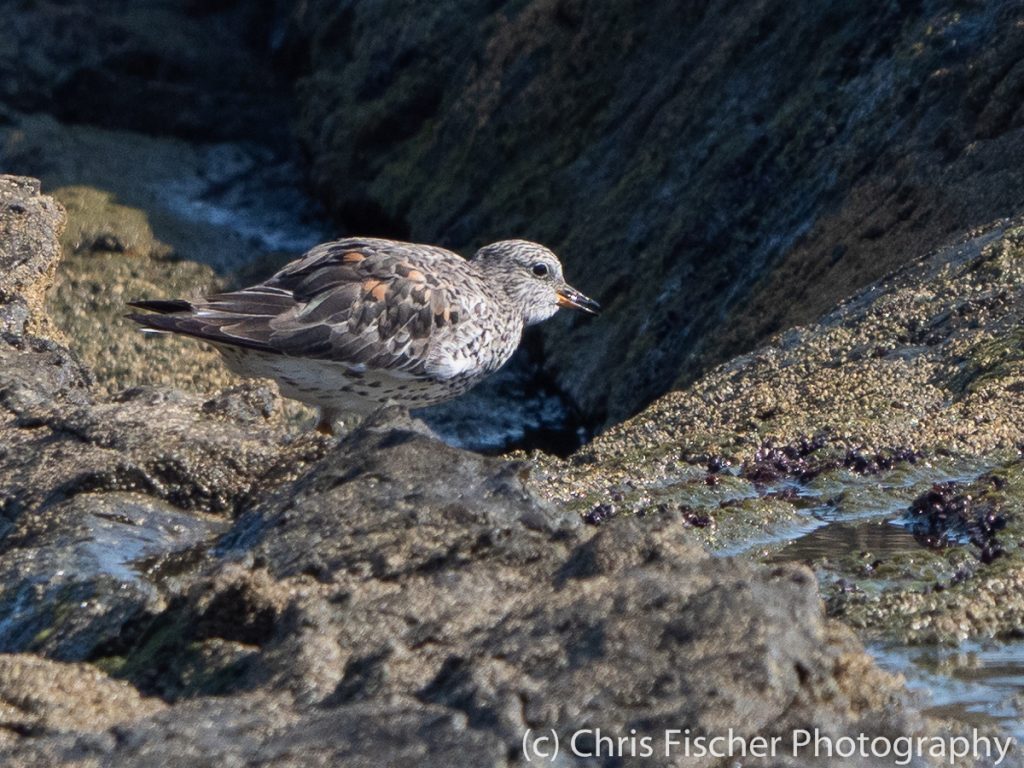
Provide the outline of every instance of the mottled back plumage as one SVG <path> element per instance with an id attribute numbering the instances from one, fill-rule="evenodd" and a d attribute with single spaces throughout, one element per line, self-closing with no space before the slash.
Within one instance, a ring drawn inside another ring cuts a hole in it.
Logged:
<path id="1" fill-rule="evenodd" d="M 438 247 L 371 238 L 355 238 L 320 244 L 264 282 L 245 289 L 212 295 L 201 301 L 139 301 L 131 305 L 157 314 L 129 315 L 147 329 L 191 336 L 214 344 L 231 368 L 242 375 L 275 378 L 285 395 L 322 407 L 326 420 L 346 412 L 365 413 L 384 404 L 422 407 L 457 396 L 505 363 L 517 347 L 524 326 L 550 316 L 561 306 L 572 306 L 593 313 L 598 305 L 565 284 L 557 258 L 545 247 L 525 241 L 503 241 L 481 249 L 471 261 Z"/>

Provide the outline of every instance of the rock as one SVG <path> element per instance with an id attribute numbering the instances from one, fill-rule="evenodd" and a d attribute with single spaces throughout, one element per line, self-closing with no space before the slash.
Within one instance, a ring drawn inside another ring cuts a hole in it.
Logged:
<path id="1" fill-rule="evenodd" d="M 667 394 L 635 418 L 605 432 L 565 464 L 552 462 L 550 493 L 559 499 L 601 504 L 614 492 L 634 499 L 626 509 L 647 505 L 651 490 L 689 479 L 695 465 L 706 465 L 709 459 L 739 465 L 744 475 L 756 481 L 766 470 L 804 480 L 830 467 L 840 466 L 867 473 L 927 455 L 980 456 L 1015 453 L 1024 442 L 1024 354 L 1021 350 L 1024 297 L 1024 218 L 998 223 L 932 253 L 847 300 L 811 326 L 792 329 L 752 352 L 715 369 L 686 389 Z M 782 457 L 768 468 L 765 457 Z"/>
<path id="2" fill-rule="evenodd" d="M 794 565 L 771 569 L 710 558 L 679 538 L 678 520 L 615 520 L 598 530 L 524 522 L 520 513 L 498 515 L 502 495 L 458 512 L 458 530 L 438 526 L 462 492 L 455 485 L 415 498 L 422 512 L 410 526 L 408 511 L 380 506 L 373 524 L 342 499 L 400 484 L 396 459 L 464 472 L 481 460 L 463 453 L 440 454 L 426 437 L 409 439 L 401 429 L 345 441 L 311 476 L 322 480 L 318 486 L 301 479 L 294 508 L 286 491 L 267 502 L 285 515 L 267 515 L 266 537 L 253 548 L 252 523 L 242 518 L 222 570 L 165 613 L 124 659 L 121 672 L 176 701 L 170 715 L 118 727 L 116 743 L 46 738 L 21 743 L 6 756 L 30 762 L 48 757 L 58 764 L 77 749 L 122 765 L 142 764 L 156 746 L 185 742 L 176 754 L 213 759 L 275 754 L 286 743 L 295 765 L 328 753 L 368 764 L 401 760 L 412 749 L 421 761 L 449 760 L 445 736 L 467 746 L 452 765 L 508 764 L 526 728 L 555 729 L 564 736 L 588 726 L 619 734 L 634 728 L 654 734 L 681 724 L 712 734 L 731 726 L 744 735 L 786 733 L 795 727 L 818 727 L 831 734 L 862 732 L 888 737 L 925 727 L 904 701 L 898 681 L 876 670 L 848 631 L 823 619 L 812 573 Z M 225 684 L 212 699 L 171 679 L 198 647 L 231 642 L 252 650 L 241 662 L 205 670 Z M 395 445 L 378 446 L 386 455 L 339 477 L 325 471 L 330 464 L 346 465 L 370 439 L 386 441 L 390 435 Z M 383 720 L 364 737 L 340 738 L 365 717 L 420 725 L 427 730 L 392 739 Z M 550 519 L 544 504 L 523 491 L 514 504 Z M 499 463 L 489 459 L 484 484 L 501 477 Z M 404 550 L 414 556 L 408 568 L 389 567 Z M 337 736 L 324 745 L 308 736 L 329 728 Z M 209 737 L 196 738 L 211 721 L 223 724 Z M 345 530 L 335 524 L 347 512 L 355 516 Z M 443 543 L 452 532 L 457 539 L 445 552 Z M 459 536 L 476 544 L 471 550 L 459 545 Z M 133 653 L 148 661 L 145 668 L 136 665 Z M 353 553 L 339 563 L 335 551 Z"/>
<path id="3" fill-rule="evenodd" d="M 679 518 L 614 519 L 594 533 L 544 502 L 522 484 L 520 467 L 439 446 L 414 423 L 381 417 L 340 443 L 309 474 L 265 499 L 252 515 L 243 515 L 221 547 L 227 559 L 218 574 L 190 589 L 187 599 L 167 611 L 122 662 L 144 689 L 182 700 L 182 717 L 194 710 L 188 685 L 175 675 L 194 661 L 196 645 L 238 642 L 254 650 L 243 662 L 208 668 L 208 674 L 231 680 L 221 695 L 260 689 L 299 703 L 297 717 L 315 731 L 321 718 L 408 709 L 422 716 L 446 711 L 473 750 L 485 744 L 488 765 L 516 751 L 526 728 L 554 728 L 564 734 L 590 725 L 621 734 L 636 726 L 656 733 L 682 723 L 711 733 L 731 725 L 746 733 L 783 733 L 803 722 L 836 733 L 859 729 L 890 735 L 919 726 L 893 679 L 875 670 L 848 631 L 823 619 L 812 573 L 797 567 L 762 568 L 709 557 L 680 536 Z M 362 760 L 396 760 L 407 742 L 350 746 Z M 417 742 L 431 760 L 445 752 L 432 735 Z M 131 745 L 108 754 L 119 761 L 134 759 Z M 897 716 L 882 721 L 865 714 L 886 708 Z M 151 661 L 146 669 L 136 666 L 133 654 Z"/>
<path id="4" fill-rule="evenodd" d="M 30 651 L 57 660 L 86 660 L 99 645 L 119 637 L 123 626 L 164 609 L 167 590 L 159 575 L 175 555 L 188 551 L 193 561 L 202 551 L 201 545 L 211 545 L 221 528 L 215 519 L 184 511 L 139 493 L 81 493 L 34 514 L 23 514 L 0 543 L 0 653 Z"/>
<path id="5" fill-rule="evenodd" d="M 384 411 L 368 421 L 299 481 L 281 489 L 279 496 L 240 519 L 233 537 L 236 546 L 252 549 L 258 562 L 266 562 L 277 577 L 304 573 L 329 577 L 341 572 L 372 573 L 381 579 L 397 580 L 408 574 L 481 558 L 492 549 L 517 558 L 530 529 L 549 534 L 571 530 L 581 525 L 578 516 L 555 508 L 531 495 L 524 482 L 530 473 L 530 465 L 485 458 L 440 444 L 417 421 Z M 408 532 L 398 539 L 393 535 L 396 528 Z M 320 543 L 314 550 L 305 545 L 314 540 Z"/>
<path id="6" fill-rule="evenodd" d="M 468 728 L 464 717 L 441 708 L 421 705 L 358 704 L 300 716 L 287 701 L 258 694 L 228 699 L 211 698 L 187 703 L 140 723 L 119 727 L 105 738 L 92 737 L 27 739 L 5 752 L 4 757 L 21 766 L 68 765 L 83 759 L 128 766 L 150 766 L 156 764 L 173 768 L 200 765 L 241 765 L 263 760 L 284 768 L 304 768 L 311 765 L 349 765 L 353 766 L 434 764 L 465 768 L 507 764 L 502 745 L 491 736 Z"/>
<path id="7" fill-rule="evenodd" d="M 20 115 L 15 126 L 0 133 L 6 164 L 41 174 L 67 211 L 67 226 L 62 238 L 64 253 L 46 301 L 46 313 L 66 334 L 66 343 L 92 371 L 100 394 L 114 394 L 133 386 L 166 386 L 209 395 L 240 382 L 209 346 L 179 338 L 147 336 L 125 317 L 128 300 L 171 296 L 189 298 L 223 289 L 233 280 L 226 274 L 259 254 L 277 267 L 320 239 L 308 200 L 297 191 L 297 170 L 268 149 L 249 145 L 224 144 L 197 148 L 174 141 L 80 126 L 62 126 L 49 117 Z M 313 418 L 311 409 L 289 401 L 285 406 L 287 418 L 298 426 Z M 82 186 L 83 177 L 98 186 Z"/>
<path id="8" fill-rule="evenodd" d="M 169 257 L 169 247 L 153 238 L 143 211 L 109 203 L 109 196 L 96 190 L 60 189 L 60 196 L 69 201 L 69 220 L 73 233 L 64 237 L 66 255 L 57 272 L 55 282 L 45 305 L 50 315 L 67 335 L 69 344 L 95 375 L 98 393 L 113 394 L 137 386 L 165 386 L 209 394 L 241 381 L 222 364 L 219 354 L 208 346 L 177 338 L 148 336 L 140 332 L 138 325 L 126 318 L 128 300 L 168 295 L 187 297 L 215 291 L 222 284 L 208 266 Z"/>
<path id="9" fill-rule="evenodd" d="M 70 121 L 209 140 L 241 139 L 280 139 L 286 130 L 287 83 L 270 64 L 270 43 L 277 16 L 273 7 L 247 3 L 178 3 L 170 5 L 147 2 L 134 5 L 129 13 L 115 4 L 74 3 L 20 9 L 9 25 L 0 46 L 0 102 L 23 112 L 46 112 Z"/>
<path id="10" fill-rule="evenodd" d="M 14 515 L 32 511 L 82 492 L 112 490 L 141 491 L 184 508 L 228 514 L 238 511 L 247 495 L 280 470 L 286 474 L 294 470 L 291 460 L 318 454 L 325 442 L 310 435 L 295 438 L 282 429 L 279 398 L 269 418 L 247 424 L 217 418 L 218 408 L 208 407 L 202 398 L 180 392 L 140 388 L 123 393 L 118 399 L 62 410 L 49 408 L 47 403 L 34 403 L 14 410 L 15 429 L 9 434 L 9 450 L 0 466 L 5 510 Z"/>
<path id="11" fill-rule="evenodd" d="M 688 385 L 712 364 L 752 348 L 777 330 L 813 320 L 839 300 L 961 232 L 1024 209 L 1014 162 L 1022 147 L 1012 104 L 1020 89 L 1020 10 L 1004 3 L 961 6 L 948 2 L 912 9 L 769 2 L 725 12 L 660 3 L 622 8 L 537 0 L 504 9 L 474 2 L 453 12 L 447 3 L 410 17 L 388 3 L 353 5 L 316 0 L 295 6 L 242 1 L 212 5 L 141 2 L 129 14 L 76 2 L 23 8 L 0 48 L 3 153 L 6 167 L 44 175 L 52 185 L 89 183 L 117 193 L 122 203 L 160 212 L 152 226 L 180 255 L 236 269 L 253 260 L 252 238 L 283 258 L 309 242 L 289 230 L 309 211 L 295 185 L 287 134 L 293 121 L 309 158 L 313 186 L 342 231 L 416 238 L 470 250 L 484 240 L 517 234 L 543 240 L 558 249 L 575 281 L 608 306 L 601 320 L 559 320 L 544 327 L 542 360 L 592 428 L 606 428 L 672 387 Z M 236 143 L 194 148 L 99 126 Z M 286 93 L 293 85 L 300 115 L 291 121 Z M 46 112 L 79 125 L 61 126 Z"/>
<path id="12" fill-rule="evenodd" d="M 609 427 L 672 387 L 692 383 L 708 366 L 751 349 L 775 331 L 811 321 L 847 296 L 963 231 L 1024 210 L 1018 103 L 1021 90 L 1022 9 L 1005 3 L 890 6 L 768 1 L 732 7 L 674 3 L 596 4 L 534 0 L 510 6 L 436 4 L 423 13 L 402 14 L 395 3 L 349 4 L 315 0 L 295 8 L 289 33 L 291 49 L 304 53 L 308 69 L 298 81 L 298 134 L 312 157 L 311 180 L 334 217 L 347 230 L 437 242 L 469 251 L 488 240 L 517 235 L 546 242 L 560 254 L 573 283 L 606 306 L 601 319 L 556 320 L 543 328 L 547 364 L 592 424 Z"/>
<path id="13" fill-rule="evenodd" d="M 40 704 L 24 703 L 16 670 L 40 668 L 34 655 L 8 656 L 16 737 L 0 744 L 0 762 L 19 765 L 253 763 L 508 765 L 518 763 L 524 730 L 602 728 L 618 734 L 692 726 L 708 733 L 785 734 L 799 725 L 830 733 L 887 736 L 938 732 L 914 708 L 899 680 L 878 670 L 848 629 L 824 616 L 813 573 L 797 565 L 765 566 L 708 556 L 689 533 L 698 517 L 681 510 L 610 516 L 600 527 L 583 525 L 571 508 L 543 497 L 533 463 L 484 457 L 443 445 L 421 422 L 384 410 L 337 443 L 287 430 L 275 395 L 254 382 L 207 398 L 162 387 L 141 387 L 110 396 L 94 385 L 87 370 L 58 341 L 25 333 L 0 346 L 6 365 L 0 366 L 0 484 L 5 521 L 1 605 L 12 648 L 89 661 L 121 681 L 77 667 L 56 669 Z M 94 704 L 116 698 L 128 683 L 144 694 L 159 694 L 165 706 L 130 693 L 114 711 Z M 64 691 L 82 707 L 61 726 L 55 701 Z M 32 234 L 59 229 L 58 208 Z M 231 527 L 212 548 L 210 539 L 220 526 L 214 514 Z"/>
<path id="14" fill-rule="evenodd" d="M 157 699 L 140 697 L 135 689 L 127 683 L 112 680 L 88 664 L 64 664 L 26 654 L 16 655 L 0 654 L 0 745 L 8 746 L 18 738 L 30 734 L 38 736 L 65 733 L 101 733 L 117 723 L 154 714 L 165 708 Z"/>
<path id="15" fill-rule="evenodd" d="M 68 214 L 68 223 L 62 235 L 61 241 L 66 253 L 75 254 L 100 252 L 115 253 L 130 253 L 137 256 L 167 256 L 171 250 L 155 238 L 146 215 L 143 211 L 115 203 L 112 194 L 91 187 L 76 186 L 60 188 L 54 191 L 54 197 L 61 202 Z"/>
<path id="16" fill-rule="evenodd" d="M 693 509 L 713 516 L 716 526 L 694 533 L 719 549 L 787 538 L 783 531 L 805 525 L 808 506 L 828 520 L 876 514 L 879 522 L 906 509 L 912 531 L 943 548 L 900 551 L 895 543 L 879 543 L 879 555 L 858 539 L 847 554 L 838 538 L 824 538 L 815 563 L 827 585 L 828 611 L 859 630 L 900 643 L 958 643 L 967 638 L 1017 638 L 1024 602 L 1017 597 L 1024 575 L 1020 541 L 1024 540 L 1024 493 L 1019 459 L 1024 440 L 1024 219 L 1016 218 L 969 233 L 959 243 L 932 252 L 844 302 L 813 325 L 783 332 L 755 351 L 716 368 L 685 389 L 665 395 L 638 416 L 605 432 L 566 462 L 535 455 L 534 479 L 545 496 L 567 503 L 583 515 L 612 503 L 618 515 L 653 515 L 664 509 Z M 932 485 L 938 480 L 979 477 L 969 488 Z M 851 474 L 877 477 L 874 490 L 851 481 Z M 901 502 L 900 492 L 917 483 L 922 487 Z M 990 471 L 1004 487 L 996 488 L 984 478 Z"/>
<path id="17" fill-rule="evenodd" d="M 40 195 L 37 183 L 2 176 L 0 186 L 6 196 L 0 211 L 5 263 L 0 310 L 23 309 L 24 325 L 8 330 L 0 342 L 0 533 L 5 534 L 0 599 L 4 650 L 37 650 L 54 658 L 80 660 L 118 638 L 125 626 L 163 608 L 169 590 L 136 570 L 156 566 L 176 554 L 188 552 L 181 570 L 194 576 L 218 527 L 204 513 L 232 514 L 264 483 L 284 482 L 323 450 L 325 441 L 313 436 L 295 436 L 284 428 L 278 394 L 252 383 L 205 398 L 176 391 L 137 387 L 107 399 L 94 384 L 92 375 L 60 341 L 35 334 L 45 332 L 43 292 L 60 256 L 57 239 L 64 222 L 63 210 L 51 199 Z"/>
<path id="18" fill-rule="evenodd" d="M 42 306 L 45 293 L 53 279 L 61 254 L 57 238 L 66 221 L 63 209 L 50 197 L 41 195 L 39 182 L 35 179 L 5 176 L 0 181 L 0 306 L 0 330 L 18 339 L 25 331 L 54 333 L 53 327 L 48 324 Z"/>

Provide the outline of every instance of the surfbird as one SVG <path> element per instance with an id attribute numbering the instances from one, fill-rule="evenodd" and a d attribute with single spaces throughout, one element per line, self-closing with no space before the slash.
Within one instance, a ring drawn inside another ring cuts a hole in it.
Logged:
<path id="1" fill-rule="evenodd" d="M 373 238 L 350 238 L 318 245 L 261 284 L 196 300 L 140 300 L 129 304 L 150 313 L 128 315 L 147 331 L 176 333 L 210 343 L 220 352 L 229 368 L 243 376 L 276 379 L 283 395 L 320 408 L 319 430 L 333 433 L 334 424 L 348 415 L 363 416 L 386 404 L 417 408 L 439 403 L 462 394 L 508 361 L 517 347 L 524 328 L 551 317 L 562 306 L 597 315 L 600 306 L 566 283 L 558 258 L 544 246 L 524 240 L 506 240 L 484 246 L 469 260 L 440 247 Z"/>

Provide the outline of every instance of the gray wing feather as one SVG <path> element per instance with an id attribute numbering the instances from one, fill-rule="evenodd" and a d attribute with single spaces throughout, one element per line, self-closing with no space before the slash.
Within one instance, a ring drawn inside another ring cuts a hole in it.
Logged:
<path id="1" fill-rule="evenodd" d="M 288 265 L 264 283 L 241 290 L 217 294 L 192 304 L 190 310 L 162 315 L 134 315 L 134 319 L 155 328 L 195 336 L 221 345 L 238 346 L 291 356 L 334 360 L 362 367 L 407 373 L 411 376 L 444 376 L 431 363 L 431 345 L 438 343 L 438 330 L 448 334 L 467 315 L 454 293 L 437 275 L 439 264 L 442 272 L 453 271 L 473 280 L 472 266 L 458 256 L 441 248 L 370 239 L 348 239 L 316 246 L 299 260 Z"/>

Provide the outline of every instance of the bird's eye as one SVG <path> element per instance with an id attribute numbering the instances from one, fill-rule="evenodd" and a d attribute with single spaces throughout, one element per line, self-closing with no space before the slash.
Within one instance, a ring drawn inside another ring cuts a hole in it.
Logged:
<path id="1" fill-rule="evenodd" d="M 542 263 L 538 263 L 532 266 L 532 272 L 535 276 L 540 277 L 546 277 L 549 273 L 549 268 L 546 264 Z"/>

